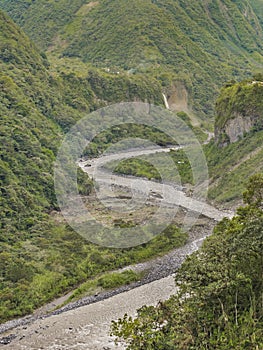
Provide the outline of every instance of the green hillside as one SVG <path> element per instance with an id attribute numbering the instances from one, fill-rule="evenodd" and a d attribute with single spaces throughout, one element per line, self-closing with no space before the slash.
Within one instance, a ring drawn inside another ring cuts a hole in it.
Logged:
<path id="1" fill-rule="evenodd" d="M 13 22 L 0 12 L 0 84 L 1 88 L 0 101 L 0 116 L 1 120 L 0 133 L 1 142 L 0 159 L 1 176 L 0 181 L 1 194 L 0 227 L 0 269 L 1 273 L 0 294 L 0 316 L 1 322 L 9 318 L 24 314 L 31 311 L 63 289 L 69 281 L 63 268 L 68 250 L 69 238 L 72 233 L 61 225 L 55 223 L 48 214 L 56 208 L 55 194 L 53 188 L 53 162 L 55 158 L 55 153 L 62 135 L 62 131 L 55 121 L 60 119 L 60 115 L 66 116 L 70 109 L 62 99 L 60 94 L 56 94 L 57 84 L 53 83 L 48 71 L 48 62 L 38 52 L 33 44 Z M 72 262 L 70 266 L 74 269 Z"/>
<path id="2" fill-rule="evenodd" d="M 253 9 L 258 15 L 259 20 L 262 26 L 263 22 L 263 8 L 261 0 L 250 0 L 250 3 Z"/>
<path id="3" fill-rule="evenodd" d="M 50 65 L 45 55 L 40 53 L 24 33 L 5 15 L 0 11 L 0 173 L 0 322 L 32 312 L 38 307 L 87 280 L 104 272 L 163 253 L 171 248 L 185 243 L 186 235 L 172 225 L 164 235 L 156 238 L 146 245 L 128 250 L 107 249 L 90 244 L 68 227 L 58 211 L 53 183 L 53 165 L 57 150 L 64 134 L 72 124 L 90 111 L 107 104 L 127 99 L 138 100 L 142 97 L 149 101 L 155 98 L 156 89 L 150 78 L 125 77 L 113 76 L 94 68 L 80 74 L 62 67 L 58 70 Z M 87 195 L 92 189 L 92 183 L 83 172 L 79 171 L 78 183 L 80 194 Z M 105 281 L 110 280 L 109 276 L 104 277 Z M 134 220 L 130 216 L 129 225 Z M 122 219 L 122 225 L 127 223 Z"/>
<path id="4" fill-rule="evenodd" d="M 244 133 L 245 133 L 251 129 L 255 132 L 263 129 L 263 74 L 258 74 L 255 78 L 238 83 L 229 84 L 221 90 L 220 95 L 216 103 L 216 111 L 215 128 L 216 140 L 220 143 L 224 142 L 231 142 L 239 136 L 242 137 Z M 232 124 L 240 124 L 235 136 Z"/>
<path id="5" fill-rule="evenodd" d="M 51 190 L 53 180 L 51 174 L 54 155 L 61 133 L 59 128 L 48 114 L 51 110 L 51 105 L 55 103 L 53 98 L 47 70 L 47 61 L 41 57 L 27 37 L 0 12 L 0 77 L 1 93 L 0 97 L 1 115 L 1 184 L 3 207 L 1 211 L 1 225 L 7 241 L 9 240 L 8 235 L 9 230 L 13 227 L 17 229 L 28 229 L 32 226 L 36 214 L 42 216 L 41 211 L 47 211 L 54 207 L 54 196 Z"/>
<path id="6" fill-rule="evenodd" d="M 114 72 L 121 71 L 130 74 L 142 73 L 156 77 L 162 85 L 162 90 L 171 98 L 175 87 L 180 88 L 181 81 L 188 91 L 188 105 L 201 117 L 213 116 L 213 103 L 218 87 L 231 78 L 243 78 L 262 67 L 262 44 L 263 40 L 262 23 L 262 10 L 260 10 L 260 1 L 239 1 L 221 0 L 204 2 L 199 0 L 192 1 L 168 0 L 163 1 L 139 0 L 126 1 L 116 0 L 87 1 L 83 0 L 63 1 L 23 1 L 1 0 L 0 5 L 20 25 L 42 50 L 47 51 L 54 56 L 76 58 Z"/>
<path id="7" fill-rule="evenodd" d="M 240 195 L 244 190 L 247 179 L 250 176 L 258 172 L 263 172 L 263 89 L 262 74 L 259 74 L 252 79 L 238 83 L 228 84 L 221 91 L 216 103 L 215 134 L 215 141 L 204 147 L 207 157 L 210 170 L 210 198 L 222 202 L 240 199 Z"/>

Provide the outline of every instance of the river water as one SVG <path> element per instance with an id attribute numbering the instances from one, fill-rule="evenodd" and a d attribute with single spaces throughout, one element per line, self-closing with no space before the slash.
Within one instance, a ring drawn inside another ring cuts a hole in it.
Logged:
<path id="1" fill-rule="evenodd" d="M 132 316 L 136 316 L 136 310 L 144 305 L 156 305 L 159 301 L 168 299 L 172 294 L 176 293 L 176 288 L 172 274 L 173 269 L 168 269 L 173 263 L 176 269 L 180 265 L 187 255 L 198 249 L 208 232 L 202 232 L 199 230 L 197 234 L 192 237 L 186 246 L 168 254 L 160 260 L 156 259 L 155 267 L 153 267 L 154 275 L 159 279 L 91 304 L 69 310 L 60 314 L 38 319 L 31 323 L 26 325 L 21 325 L 12 330 L 12 329 L 1 336 L 7 337 L 13 334 L 17 337 L 9 344 L 1 346 L 8 350 L 38 350 L 42 349 L 49 350 L 70 350 L 74 349 L 79 350 L 100 350 L 121 349 L 125 348 L 124 344 L 115 345 L 114 340 L 109 334 L 111 321 L 116 320 L 121 317 L 126 313 Z M 186 197 L 183 192 L 169 187 L 168 192 L 174 194 L 166 200 L 168 205 L 181 205 L 185 208 L 198 212 L 200 210 L 204 215 L 217 221 L 226 216 L 231 217 L 234 213 L 224 213 L 209 205 L 198 201 L 194 201 L 190 198 Z M 122 186 L 131 186 L 131 179 L 115 175 L 110 177 L 101 170 L 97 169 L 96 174 L 100 181 L 109 181 Z M 148 186 L 152 185 L 154 190 L 161 193 L 164 190 L 155 182 L 150 181 Z M 89 173 L 96 167 L 92 163 L 90 167 L 86 168 Z M 159 278 L 165 275 L 166 270 L 170 275 L 163 278 Z M 113 156 L 108 156 L 107 161 L 112 160 Z M 214 223 L 209 228 L 210 234 Z M 80 166 L 85 169 L 84 163 Z"/>
<path id="2" fill-rule="evenodd" d="M 152 282 L 134 289 L 114 296 L 108 299 L 57 315 L 35 321 L 32 325 L 18 327 L 14 332 L 19 336 L 10 344 L 4 346 L 4 349 L 13 350 L 38 350 L 42 349 L 49 350 L 74 350 L 96 350 L 123 349 L 126 347 L 122 344 L 116 346 L 113 339 L 109 334 L 111 320 L 116 320 L 121 317 L 126 313 L 132 316 L 136 316 L 136 310 L 144 305 L 156 305 L 158 301 L 167 299 L 176 292 L 174 277 L 170 276 L 165 278 Z"/>

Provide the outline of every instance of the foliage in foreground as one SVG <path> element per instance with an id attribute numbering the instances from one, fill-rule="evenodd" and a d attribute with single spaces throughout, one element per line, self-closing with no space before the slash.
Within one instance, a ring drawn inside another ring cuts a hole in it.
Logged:
<path id="1" fill-rule="evenodd" d="M 263 278 L 263 173 L 252 177 L 249 182 L 247 190 L 244 194 L 245 207 L 238 208 L 237 216 L 231 220 L 225 219 L 217 225 L 212 236 L 206 240 L 202 248 L 187 259 L 176 276 L 176 282 L 180 287 L 179 293 L 156 307 L 144 307 L 138 311 L 138 317 L 134 320 L 126 315 L 117 322 L 113 322 L 112 329 L 114 335 L 125 340 L 129 344 L 128 349 L 163 349 L 167 350 L 172 349 L 184 350 L 195 349 L 220 349 L 225 350 L 262 349 L 263 345 Z"/>

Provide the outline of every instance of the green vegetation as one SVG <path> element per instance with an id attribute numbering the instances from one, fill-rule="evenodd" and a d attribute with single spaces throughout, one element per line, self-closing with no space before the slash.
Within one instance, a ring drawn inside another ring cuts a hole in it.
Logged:
<path id="1" fill-rule="evenodd" d="M 245 186 L 246 179 L 256 172 L 263 172 L 263 84 L 262 86 L 263 77 L 261 73 L 257 73 L 252 79 L 237 83 L 229 83 L 222 89 L 217 101 L 216 108 L 216 140 L 212 140 L 209 144 L 203 146 L 208 165 L 210 181 L 209 188 L 208 197 L 211 201 L 230 206 L 234 205 L 240 202 Z M 164 156 L 160 153 L 154 155 L 134 158 L 118 162 L 112 162 L 106 165 L 110 170 L 128 175 L 140 176 L 160 180 L 161 176 L 150 162 L 154 159 L 155 164 L 160 164 L 160 169 L 163 169 L 164 180 L 193 184 L 191 166 L 183 150 L 177 150 L 169 153 L 175 164 L 176 168 L 171 176 L 171 169 L 167 169 L 161 165 L 166 163 Z M 251 117 L 252 122 L 250 131 L 246 132 L 238 137 L 238 141 L 230 143 L 228 138 L 222 139 L 226 137 L 225 130 L 225 126 L 228 121 L 238 116 L 244 118 Z M 185 113 L 177 113 L 182 117 L 185 122 L 189 123 L 189 119 Z M 201 131 L 198 127 L 195 131 Z"/>
<path id="2" fill-rule="evenodd" d="M 244 195 L 245 206 L 238 209 L 237 216 L 231 220 L 225 219 L 217 225 L 212 236 L 207 239 L 202 247 L 195 253 L 188 257 L 176 275 L 175 280 L 180 289 L 178 293 L 167 301 L 159 303 L 158 307 L 144 307 L 138 311 L 138 318 L 133 319 L 127 315 L 122 319 L 112 324 L 113 335 L 125 340 L 130 350 L 149 349 L 211 349 L 234 350 L 253 349 L 261 349 L 263 345 L 263 312 L 262 298 L 263 290 L 262 270 L 263 252 L 263 193 L 263 174 L 259 174 L 252 177 L 248 184 L 248 188 Z"/>
<path id="3" fill-rule="evenodd" d="M 204 145 L 204 151 L 207 161 L 210 179 L 209 184 L 208 199 L 214 202 L 230 207 L 240 202 L 242 195 L 241 195 L 245 188 L 246 179 L 255 173 L 263 171 L 263 131 L 258 131 L 252 130 L 241 139 L 222 148 L 213 140 L 208 145 Z M 160 153 L 154 154 L 147 156 L 136 157 L 118 162 L 114 161 L 105 165 L 106 168 L 117 173 L 137 176 L 160 180 L 161 176 L 152 163 L 157 164 L 159 169 L 162 169 L 163 176 L 163 180 L 170 181 L 181 184 L 193 184 L 193 175 L 191 165 L 183 150 L 177 150 L 166 154 L 171 157 L 174 162 L 174 170 L 166 165 L 164 154 Z"/>
<path id="4" fill-rule="evenodd" d="M 91 111 L 114 100 L 113 96 L 116 91 L 116 99 L 129 98 L 139 99 L 138 92 L 150 100 L 150 95 L 154 89 L 149 79 L 149 91 L 146 78 L 141 81 L 127 78 L 121 87 L 123 97 L 117 94 L 119 87 L 112 76 L 98 70 L 92 70 L 93 73 L 86 72 L 86 76 L 52 68 L 45 55 L 40 53 L 20 29 L 5 15 L 0 10 L 0 117 L 1 121 L 0 132 L 1 143 L 0 158 L 0 189 L 1 193 L 0 206 L 0 316 L 1 322 L 16 317 L 24 315 L 90 278 L 109 270 L 114 270 L 127 264 L 146 259 L 185 243 L 186 235 L 175 228 L 147 245 L 129 250 L 114 250 L 103 248 L 90 244 L 71 230 L 64 222 L 58 211 L 53 184 L 53 164 L 59 144 L 65 131 L 77 120 Z M 79 193 L 86 195 L 92 190 L 92 181 L 79 169 L 78 176 Z M 112 86 L 113 92 L 103 98 L 100 83 Z M 95 73 L 97 78 L 92 80 Z"/>
<path id="5" fill-rule="evenodd" d="M 82 284 L 76 289 L 74 291 L 69 298 L 65 303 L 65 304 L 71 301 L 77 300 L 85 296 L 95 294 L 104 290 L 114 289 L 123 285 L 127 285 L 139 281 L 143 277 L 142 273 L 137 273 L 131 270 L 126 270 L 122 272 L 117 272 L 105 274 L 99 277 L 87 281 Z"/>
<path id="6" fill-rule="evenodd" d="M 212 142 L 204 148 L 208 161 L 208 165 L 210 172 L 210 177 L 209 198 L 220 203 L 230 202 L 230 205 L 241 200 L 241 194 L 245 188 L 246 179 L 256 172 L 263 172 L 263 149 L 262 145 L 263 139 L 263 131 L 254 134 L 253 132 L 248 134 L 240 141 L 230 144 L 223 148 L 218 148 L 218 144 Z"/>
<path id="7" fill-rule="evenodd" d="M 258 6 L 258 0 L 252 3 L 226 0 L 208 3 L 197 1 L 132 1 L 128 2 L 103 0 L 98 3 L 87 1 L 14 1 L 0 0 L 0 6 L 10 13 L 45 53 L 41 53 L 22 31 L 0 10 L 0 136 L 1 140 L 0 161 L 0 189 L 1 193 L 0 230 L 0 322 L 29 313 L 40 306 L 86 281 L 99 275 L 98 286 L 111 287 L 136 279 L 133 275 L 111 276 L 101 276 L 102 273 L 163 254 L 173 248 L 185 244 L 188 236 L 173 225 L 150 242 L 139 247 L 128 249 L 107 249 L 90 244 L 70 229 L 59 214 L 53 187 L 53 163 L 63 134 L 78 120 L 86 114 L 110 103 L 125 101 L 148 101 L 162 105 L 162 91 L 169 97 L 177 86 L 184 86 L 189 94 L 188 102 L 201 117 L 212 115 L 214 95 L 218 87 L 223 81 L 249 75 L 251 70 L 259 70 L 262 63 L 262 18 L 258 18 L 251 6 Z M 241 141 L 220 150 L 212 143 L 206 147 L 212 175 L 212 186 L 210 198 L 222 201 L 237 198 L 244 181 L 252 172 L 262 170 L 262 150 L 252 154 L 256 145 L 262 145 L 262 131 L 257 127 Z M 161 145 L 168 145 L 171 141 L 161 133 L 148 128 L 127 125 L 123 128 L 116 128 L 98 136 L 92 146 L 84 155 L 97 155 L 107 146 L 127 135 L 127 126 L 132 136 L 145 137 Z M 182 150 L 172 155 L 178 165 L 178 171 L 183 182 L 191 183 L 190 165 L 185 158 Z M 234 223 L 240 223 L 238 234 L 243 234 L 250 224 L 257 230 L 258 217 L 254 222 L 247 211 L 243 213 Z M 82 171 L 78 172 L 79 193 L 86 195 L 92 191 L 92 183 Z M 240 89 L 248 92 L 249 99 L 256 98 L 257 113 L 262 106 L 258 100 L 262 95 L 259 84 L 251 85 L 250 90 Z M 152 168 L 150 174 L 144 167 L 145 163 L 132 159 L 136 175 L 158 176 Z M 114 221 L 113 225 L 120 227 L 136 226 L 132 221 Z M 204 139 L 203 131 L 195 128 L 200 140 Z M 225 175 L 226 169 L 231 169 L 228 183 Z M 229 93 L 238 87 L 234 85 L 227 87 Z M 250 188 L 247 201 L 252 208 Z M 240 93 L 240 100 L 246 101 L 246 95 Z M 219 98 L 218 107 L 220 111 L 223 102 Z M 249 16 L 243 16 L 244 5 Z M 182 118 L 189 122 L 186 115 L 181 114 Z M 227 230 L 233 224 L 226 222 Z M 223 256 L 227 263 L 230 256 Z M 222 114 L 222 120 L 230 116 Z M 241 317 L 250 316 L 248 312 Z M 251 159 L 245 158 L 251 153 Z"/>
<path id="8" fill-rule="evenodd" d="M 155 145 L 164 146 L 173 145 L 177 145 L 176 141 L 171 138 L 170 136 L 159 130 L 155 128 L 143 125 L 124 123 L 126 124 L 116 125 L 96 135 L 92 141 L 89 145 L 83 152 L 83 156 L 92 158 L 98 156 L 116 143 L 124 140 L 125 144 L 121 143 L 119 147 L 122 151 L 126 148 L 126 149 L 142 146 L 140 147 L 144 147 L 143 140 L 145 140 L 147 146 L 149 146 L 148 141 L 152 142 Z M 141 145 L 137 139 L 138 145 L 135 144 L 134 138 L 138 138 L 142 141 Z M 116 144 L 114 148 L 116 150 L 118 147 Z"/>
<path id="9" fill-rule="evenodd" d="M 43 1 L 45 0 L 29 1 L 0 0 L 0 5 L 26 32 L 40 48 L 54 58 L 63 57 L 76 60 L 78 58 L 83 61 L 106 70 L 113 76 L 120 74 L 119 81 L 127 76 L 138 75 L 141 80 L 143 76 L 152 76 L 170 97 L 174 87 L 186 86 L 189 97 L 188 103 L 203 120 L 213 116 L 214 99 L 218 89 L 226 80 L 244 78 L 262 66 L 263 19 L 260 0 L 248 1 L 240 1 L 221 0 L 206 2 L 198 0 L 192 1 L 171 0 L 159 1 L 151 0 L 141 1 L 103 0 L 99 1 L 79 0 Z"/>
<path id="10" fill-rule="evenodd" d="M 230 119 L 234 119 L 239 115 L 243 117 L 247 116 L 253 118 L 253 131 L 263 130 L 263 74 L 257 74 L 253 80 L 249 80 L 238 83 L 230 83 L 225 87 L 221 91 L 220 95 L 216 103 L 216 114 L 215 127 L 216 133 L 218 138 L 220 138 L 221 134 L 225 132 L 225 128 L 226 124 Z M 259 81 L 255 79 L 260 79 Z"/>
<path id="11" fill-rule="evenodd" d="M 150 180 L 153 179 L 158 180 L 169 181 L 173 181 L 178 184 L 182 183 L 183 184 L 193 184 L 193 176 L 191 166 L 188 158 L 183 149 L 173 150 L 168 153 L 158 153 L 152 154 L 148 156 L 141 156 L 123 160 L 119 162 L 113 161 L 105 165 L 105 168 L 120 174 L 131 175 L 140 177 L 144 177 Z M 165 156 L 171 158 L 174 163 L 174 169 L 171 169 L 170 162 L 168 163 Z M 158 169 L 161 169 L 162 175 L 156 168 L 156 164 L 158 164 Z"/>
<path id="12" fill-rule="evenodd" d="M 204 150 L 207 157 L 210 174 L 210 183 L 209 198 L 222 203 L 226 202 L 237 201 L 244 190 L 246 179 L 255 173 L 263 171 L 263 110 L 263 77 L 262 73 L 257 73 L 252 79 L 239 83 L 229 83 L 222 89 L 216 104 L 215 141 L 205 146 Z M 230 128 L 228 123 L 235 118 L 235 122 Z M 238 140 L 230 144 L 231 137 Z"/>
<path id="13" fill-rule="evenodd" d="M 30 231 L 31 236 L 14 244 L 1 244 L 2 251 L 0 255 L 1 273 L 1 304 L 0 309 L 2 322 L 8 319 L 26 314 L 69 290 L 73 289 L 75 285 L 79 284 L 104 272 L 114 270 L 136 262 L 144 261 L 151 258 L 162 255 L 174 248 L 185 244 L 188 236 L 173 225 L 169 227 L 161 234 L 148 243 L 138 247 L 129 249 L 114 249 L 98 247 L 88 243 L 78 235 L 63 225 L 47 223 L 43 220 Z M 120 279 L 113 275 L 112 282 L 109 276 L 98 280 L 98 286 L 106 287 L 106 285 L 113 287 L 123 283 L 133 276 L 122 275 Z M 80 291 L 86 290 L 85 287 L 80 287 Z"/>
<path id="14" fill-rule="evenodd" d="M 118 165 L 115 168 L 115 162 L 112 164 L 107 164 L 109 165 L 105 167 L 109 169 L 113 168 L 115 173 L 137 176 L 146 178 L 151 179 L 161 180 L 162 179 L 160 174 L 153 165 L 149 163 L 145 160 L 138 157 L 139 158 L 131 158 L 126 160 L 120 161 Z"/>

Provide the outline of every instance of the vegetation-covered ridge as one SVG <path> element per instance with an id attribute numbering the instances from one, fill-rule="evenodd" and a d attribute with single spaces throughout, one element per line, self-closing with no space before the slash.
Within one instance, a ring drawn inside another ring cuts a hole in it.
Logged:
<path id="1" fill-rule="evenodd" d="M 173 100 L 174 91 L 178 95 L 182 86 L 188 93 L 188 103 L 201 117 L 213 115 L 213 102 L 218 87 L 228 80 L 247 76 L 262 66 L 263 18 L 259 0 L 249 1 L 239 1 L 223 0 L 211 1 L 189 0 L 185 1 L 177 0 L 156 1 L 152 0 L 141 1 L 103 0 L 99 1 L 77 0 L 43 1 L 45 0 L 28 1 L 0 0 L 0 7 L 9 13 L 12 18 L 19 24 L 41 49 L 56 57 L 76 58 L 102 68 L 114 75 L 120 72 L 131 75 L 142 73 L 156 78 L 162 86 L 162 90 Z"/>
<path id="2" fill-rule="evenodd" d="M 263 174 L 258 174 L 251 178 L 244 196 L 245 206 L 239 208 L 235 217 L 231 220 L 225 219 L 217 225 L 212 236 L 208 238 L 197 252 L 188 257 L 176 275 L 176 282 L 179 287 L 178 293 L 167 301 L 159 303 L 158 307 L 144 307 L 138 311 L 138 317 L 134 320 L 127 316 L 112 325 L 113 335 L 125 340 L 130 350 L 149 349 L 171 350 L 176 349 L 218 349 L 226 350 L 261 349 L 263 345 L 263 307 L 262 303 L 263 285 L 262 275 L 263 271 L 263 210 Z"/>
<path id="3" fill-rule="evenodd" d="M 134 262 L 143 260 L 185 243 L 186 235 L 173 225 L 164 233 L 148 244 L 128 250 L 117 250 L 98 247 L 87 242 L 71 230 L 59 215 L 53 186 L 53 164 L 60 141 L 72 124 L 91 111 L 113 102 L 145 100 L 162 104 L 162 90 L 169 95 L 170 89 L 180 80 L 194 99 L 196 110 L 209 112 L 212 108 L 212 95 L 219 84 L 227 77 L 246 75 L 261 62 L 261 45 L 257 37 L 261 38 L 262 32 L 259 21 L 248 2 L 215 1 L 208 4 L 209 21 L 200 15 L 206 13 L 201 2 L 189 2 L 177 1 L 156 2 L 140 1 L 127 2 L 115 1 L 87 2 L 79 1 L 0 1 L 0 5 L 10 12 L 31 36 L 35 35 L 36 46 L 48 40 L 50 53 L 41 53 L 22 31 L 0 10 L 0 143 L 0 188 L 1 194 L 0 229 L 0 321 L 27 314 L 62 293 L 103 272 L 115 269 Z M 126 43 L 130 34 L 133 40 L 127 49 L 128 55 L 138 48 L 127 67 L 120 60 L 127 47 L 120 45 L 114 46 L 115 42 L 98 40 L 98 56 L 92 42 L 89 51 L 85 52 L 85 33 L 94 40 L 92 18 L 97 25 L 101 19 L 105 19 L 104 27 L 96 26 L 111 36 L 113 32 L 120 33 L 120 29 L 114 28 L 123 22 L 113 21 L 116 14 L 126 18 L 127 26 L 120 40 Z M 84 195 L 90 193 L 93 183 L 79 170 L 79 192 Z M 76 57 L 77 48 L 73 45 L 81 17 L 81 32 L 78 41 L 83 52 L 80 57 Z M 136 225 L 139 221 L 116 221 L 111 216 L 112 224 L 121 227 Z M 262 135 L 259 131 L 242 150 L 245 159 L 247 147 L 251 148 Z M 139 16 L 138 27 L 134 23 L 129 10 L 132 4 L 135 9 L 135 14 Z M 232 31 L 225 28 L 220 31 L 212 29 L 227 23 L 220 21 L 227 18 Z M 177 16 L 183 24 L 177 25 L 178 31 L 169 27 Z M 238 150 L 233 144 L 228 147 L 231 161 Z M 113 61 L 109 62 L 101 55 L 110 50 Z M 222 4 L 227 4 L 230 18 L 222 15 L 225 8 Z M 147 10 L 150 22 L 144 26 L 145 16 L 141 16 Z M 143 33 L 137 45 L 136 40 L 138 29 Z M 215 145 L 209 145 L 211 151 L 217 156 Z M 169 21 L 159 20 L 163 12 Z M 153 25 L 154 38 L 150 38 L 150 29 Z M 125 130 L 114 130 L 122 136 Z M 233 24 L 238 34 L 233 36 Z M 81 62 L 87 60 L 91 61 L 93 65 Z M 144 130 L 138 130 L 139 135 L 144 134 Z M 219 168 L 214 178 L 219 177 Z M 208 40 L 214 34 L 216 39 Z M 162 23 L 162 28 L 158 28 L 158 23 Z M 54 40 L 54 32 L 59 34 Z M 244 174 L 249 174 L 245 167 Z M 155 43 L 160 42 L 160 48 Z"/>
<path id="4" fill-rule="evenodd" d="M 252 131 L 256 132 L 257 131 L 263 130 L 263 74 L 256 74 L 253 80 L 248 80 L 238 83 L 230 83 L 222 89 L 216 104 L 216 109 L 215 132 L 216 140 L 219 144 L 224 145 L 230 142 L 234 142 L 243 137 L 245 133 Z"/>

